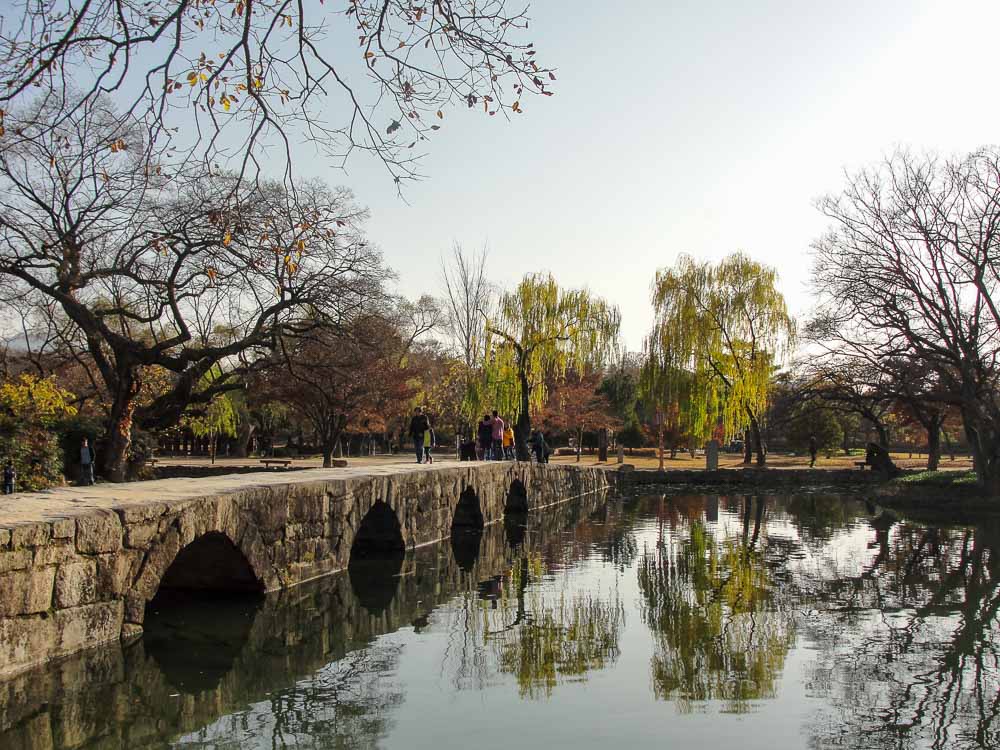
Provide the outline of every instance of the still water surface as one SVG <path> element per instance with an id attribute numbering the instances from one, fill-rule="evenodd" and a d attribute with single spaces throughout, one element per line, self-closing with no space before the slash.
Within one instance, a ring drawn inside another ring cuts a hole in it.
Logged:
<path id="1" fill-rule="evenodd" d="M 1000 602 L 1000 524 L 995 519 L 954 526 L 904 521 L 863 502 L 827 497 L 648 497 L 574 503 L 422 550 L 403 561 L 357 569 L 251 603 L 244 600 L 166 609 L 148 617 L 146 638 L 134 647 L 93 652 L 8 687 L 1 700 L 0 747 L 117 748 L 505 748 L 743 748 L 1000 748 L 1000 665 L 996 640 Z"/>

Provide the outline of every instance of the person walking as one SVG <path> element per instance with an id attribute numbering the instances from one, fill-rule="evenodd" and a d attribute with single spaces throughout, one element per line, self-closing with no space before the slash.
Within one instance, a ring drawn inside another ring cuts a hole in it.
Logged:
<path id="1" fill-rule="evenodd" d="M 424 461 L 429 464 L 433 463 L 432 452 L 435 442 L 435 434 L 433 429 L 430 425 L 428 419 L 428 428 L 424 435 Z"/>
<path id="2" fill-rule="evenodd" d="M 11 459 L 8 458 L 3 467 L 3 494 L 8 495 L 14 493 L 16 478 L 16 471 Z"/>
<path id="3" fill-rule="evenodd" d="M 492 423 L 489 415 L 484 415 L 482 422 L 479 424 L 477 436 L 479 447 L 479 456 L 480 460 L 490 460 L 492 444 Z"/>
<path id="4" fill-rule="evenodd" d="M 93 451 L 89 444 L 88 438 L 84 437 L 82 440 L 80 450 L 81 482 L 83 485 L 90 486 L 95 484 L 94 469 L 95 456 Z"/>
<path id="5" fill-rule="evenodd" d="M 409 427 L 409 435 L 413 441 L 416 456 L 416 460 L 418 464 L 423 462 L 424 453 L 425 433 L 430 430 L 429 422 L 421 406 L 416 408 Z"/>
<path id="6" fill-rule="evenodd" d="M 504 456 L 503 449 L 503 438 L 505 427 L 504 421 L 498 415 L 498 413 L 495 409 L 492 413 L 491 427 L 492 429 L 492 451 L 494 460 L 502 460 Z"/>
<path id="7" fill-rule="evenodd" d="M 543 434 L 541 430 L 537 430 L 532 433 L 530 441 L 531 447 L 536 459 L 537 463 L 548 463 L 548 448 Z"/>
<path id="8" fill-rule="evenodd" d="M 503 437 L 503 443 L 504 457 L 508 460 L 515 460 L 514 443 L 514 432 L 511 425 L 507 424 L 504 430 Z"/>
<path id="9" fill-rule="evenodd" d="M 818 442 L 815 435 L 810 435 L 808 447 L 810 457 L 810 468 L 814 467 L 817 458 L 818 448 Z"/>

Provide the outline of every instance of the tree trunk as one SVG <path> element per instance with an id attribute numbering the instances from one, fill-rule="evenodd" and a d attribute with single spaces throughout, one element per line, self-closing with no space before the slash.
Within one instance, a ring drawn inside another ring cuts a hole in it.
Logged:
<path id="1" fill-rule="evenodd" d="M 138 384 L 130 371 L 120 375 L 119 387 L 114 395 L 109 420 L 109 437 L 101 464 L 104 476 L 113 482 L 123 482 L 127 480 L 129 455 L 131 447 L 133 418 L 135 409 L 135 397 L 138 392 Z"/>
<path id="2" fill-rule="evenodd" d="M 1000 443 L 993 437 L 994 433 L 987 421 L 981 414 L 963 407 L 962 413 L 966 434 L 973 460 L 973 465 L 979 484 L 995 494 L 1000 494 Z"/>
<path id="3" fill-rule="evenodd" d="M 943 420 L 936 416 L 933 416 L 930 421 L 927 428 L 927 437 L 928 441 L 927 446 L 928 451 L 927 470 L 934 471 L 938 470 L 941 454 L 941 430 Z"/>
<path id="4" fill-rule="evenodd" d="M 519 461 L 530 461 L 530 455 L 528 443 L 531 430 L 531 425 L 529 412 L 530 396 L 530 386 L 523 368 L 519 374 L 520 390 L 520 411 L 516 425 L 516 454 Z"/>
<path id="5" fill-rule="evenodd" d="M 744 430 L 744 452 L 743 465 L 750 465 L 752 462 L 752 455 L 753 455 L 751 439 L 751 431 L 749 427 Z"/>
<path id="6" fill-rule="evenodd" d="M 842 449 L 845 456 L 850 455 L 850 448 L 849 431 L 847 426 L 842 426 Z"/>
<path id="7" fill-rule="evenodd" d="M 248 421 L 242 421 L 238 427 L 237 434 L 232 452 L 233 457 L 244 458 L 249 455 L 249 446 L 256 430 L 256 426 Z"/>
<path id="8" fill-rule="evenodd" d="M 873 423 L 878 435 L 878 444 L 888 452 L 889 448 L 889 438 L 888 431 L 882 423 L 875 421 Z"/>
<path id="9" fill-rule="evenodd" d="M 766 450 L 762 436 L 759 422 L 756 416 L 751 415 L 750 420 L 751 424 L 750 433 L 754 442 L 754 449 L 756 453 L 756 460 L 758 468 L 766 466 Z"/>

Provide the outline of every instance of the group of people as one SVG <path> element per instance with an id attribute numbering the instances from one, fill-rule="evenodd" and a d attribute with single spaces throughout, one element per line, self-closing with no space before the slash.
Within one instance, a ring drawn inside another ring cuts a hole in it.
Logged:
<path id="1" fill-rule="evenodd" d="M 507 460 L 512 461 L 517 459 L 514 428 L 511 423 L 501 418 L 495 409 L 492 413 L 484 416 L 478 427 L 473 456 L 473 443 L 462 445 L 462 460 L 471 459 L 499 461 Z M 432 449 L 436 446 L 435 434 L 428 416 L 421 407 L 417 407 L 411 420 L 408 433 L 413 445 L 417 463 L 433 463 Z M 538 463 L 548 462 L 549 450 L 542 432 L 537 430 L 532 432 L 527 445 Z M 466 456 L 466 446 L 470 452 Z"/>
<path id="2" fill-rule="evenodd" d="M 495 409 L 491 415 L 485 415 L 479 425 L 477 437 L 477 459 L 482 460 L 515 460 L 514 441 L 514 432 L 512 426 L 500 417 Z"/>

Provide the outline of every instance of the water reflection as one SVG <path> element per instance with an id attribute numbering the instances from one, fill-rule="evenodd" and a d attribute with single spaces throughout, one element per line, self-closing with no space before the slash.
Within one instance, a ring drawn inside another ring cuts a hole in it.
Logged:
<path id="1" fill-rule="evenodd" d="M 872 524 L 873 560 L 851 579 L 838 580 L 819 579 L 818 586 L 827 611 L 807 619 L 806 630 L 822 649 L 812 668 L 811 689 L 829 706 L 817 714 L 814 731 L 817 741 L 855 743 L 871 747 L 987 748 L 1000 746 L 1000 651 L 997 646 L 1000 595 L 1000 525 L 995 519 L 971 528 L 926 527 L 903 523 L 885 529 L 885 522 Z M 846 637 L 829 637 L 838 628 Z"/>
<path id="2" fill-rule="evenodd" d="M 745 745 L 869 748 L 974 748 L 999 746 L 1000 658 L 996 644 L 1000 603 L 1000 521 L 985 519 L 963 526 L 911 521 L 869 503 L 829 497 L 655 496 L 605 502 L 598 498 L 519 516 L 480 531 L 457 529 L 450 541 L 399 557 L 392 528 L 373 515 L 368 539 L 377 550 L 391 549 L 389 564 L 355 559 L 349 575 L 333 576 L 255 601 L 213 602 L 151 613 L 145 638 L 131 648 L 98 649 L 0 685 L 0 748 L 28 748 L 356 748 L 456 745 L 474 736 L 527 746 L 572 744 L 606 750 L 608 735 L 660 736 L 667 744 L 716 746 L 741 736 Z M 474 735 L 486 721 L 504 721 L 502 734 Z M 540 711 L 560 719 L 551 729 Z"/>
<path id="3" fill-rule="evenodd" d="M 724 712 L 746 712 L 751 701 L 775 697 L 777 679 L 796 634 L 792 610 L 780 597 L 763 552 L 758 549 L 766 505 L 763 500 L 743 499 L 742 526 L 708 523 L 709 517 L 718 520 L 718 498 L 706 504 L 699 498 L 690 502 L 676 501 L 658 509 L 659 527 L 655 545 L 645 550 L 638 565 L 638 579 L 643 598 L 643 618 L 654 634 L 655 650 L 651 665 L 654 694 L 660 699 L 676 701 L 682 711 L 690 711 L 693 701 L 722 700 Z"/>

